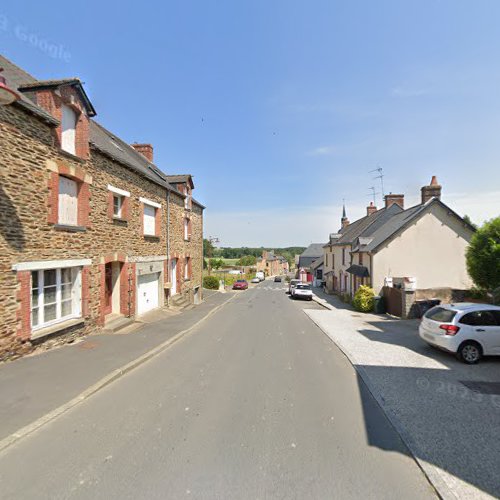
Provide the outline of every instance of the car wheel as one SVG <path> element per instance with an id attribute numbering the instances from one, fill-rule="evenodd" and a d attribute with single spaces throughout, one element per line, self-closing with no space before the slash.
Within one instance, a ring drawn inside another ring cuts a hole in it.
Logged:
<path id="1" fill-rule="evenodd" d="M 481 346 L 477 343 L 473 341 L 465 341 L 459 346 L 457 353 L 458 358 L 462 361 L 467 364 L 475 364 L 481 359 L 482 355 L 482 350 Z"/>
<path id="2" fill-rule="evenodd" d="M 312 301 L 312 297 L 309 297 L 308 300 L 311 301 Z"/>

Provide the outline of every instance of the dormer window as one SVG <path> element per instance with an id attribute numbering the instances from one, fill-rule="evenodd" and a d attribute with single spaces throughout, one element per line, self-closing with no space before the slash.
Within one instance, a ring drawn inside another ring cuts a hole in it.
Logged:
<path id="1" fill-rule="evenodd" d="M 62 105 L 61 130 L 61 148 L 65 151 L 74 155 L 76 154 L 76 129 L 77 117 L 75 111 L 70 107 L 66 105 Z"/>

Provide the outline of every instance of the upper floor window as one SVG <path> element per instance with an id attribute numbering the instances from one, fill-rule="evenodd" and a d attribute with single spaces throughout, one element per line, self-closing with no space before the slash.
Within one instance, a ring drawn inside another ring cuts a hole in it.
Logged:
<path id="1" fill-rule="evenodd" d="M 156 234 L 156 208 L 152 206 L 148 205 L 144 205 L 144 235 L 148 235 L 153 236 Z"/>
<path id="2" fill-rule="evenodd" d="M 78 185 L 76 181 L 59 175 L 58 213 L 58 223 L 64 225 L 72 225 L 76 226 L 78 223 Z"/>
<path id="3" fill-rule="evenodd" d="M 122 216 L 122 210 L 124 198 L 123 196 L 114 193 L 113 198 L 113 213 L 114 217 L 121 218 Z"/>
<path id="4" fill-rule="evenodd" d="M 345 248 L 342 248 L 342 265 L 345 265 Z"/>
<path id="5" fill-rule="evenodd" d="M 190 222 L 188 218 L 184 218 L 184 240 L 186 240 L 186 241 L 190 239 L 190 230 L 189 232 L 190 226 Z"/>
<path id="6" fill-rule="evenodd" d="M 75 111 L 70 107 L 62 104 L 61 134 L 61 148 L 71 154 L 76 154 L 76 129 L 77 117 Z"/>

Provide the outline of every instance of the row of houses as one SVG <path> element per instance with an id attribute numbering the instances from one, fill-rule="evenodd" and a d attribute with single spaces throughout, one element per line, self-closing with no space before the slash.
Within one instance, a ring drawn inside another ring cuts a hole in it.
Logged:
<path id="1" fill-rule="evenodd" d="M 474 231 L 472 226 L 441 200 L 442 188 L 434 175 L 429 185 L 422 186 L 420 203 L 406 209 L 404 194 L 389 194 L 384 197 L 385 205 L 379 209 L 372 203 L 367 207 L 365 216 L 353 222 L 349 221 L 344 207 L 339 231 L 331 234 L 319 253 L 318 245 L 313 245 L 305 252 L 314 250 L 316 257 L 306 270 L 314 281 L 321 281 L 327 292 L 352 296 L 361 285 L 365 284 L 374 288 L 376 294 L 382 294 L 384 287 L 406 287 L 414 291 L 420 291 L 420 296 L 449 298 L 451 291 L 465 291 L 471 288 L 472 282 L 467 272 L 465 253 Z"/>
<path id="2" fill-rule="evenodd" d="M 274 251 L 263 251 L 262 257 L 257 258 L 256 263 L 256 268 L 257 272 L 264 272 L 266 276 L 275 276 L 287 274 L 289 271 L 289 266 L 288 262 L 286 258 L 280 255 L 275 255 Z"/>
<path id="3" fill-rule="evenodd" d="M 64 340 L 121 322 L 160 307 L 177 303 L 201 301 L 202 261 L 203 205 L 193 198 L 194 183 L 191 174 L 167 175 L 154 164 L 152 144 L 128 144 L 95 121 L 96 112 L 79 78 L 39 81 L 0 55 L 0 64 L 9 89 L 17 94 L 18 99 L 7 105 L 0 105 L 0 360 L 27 350 L 34 344 L 54 337 Z"/>

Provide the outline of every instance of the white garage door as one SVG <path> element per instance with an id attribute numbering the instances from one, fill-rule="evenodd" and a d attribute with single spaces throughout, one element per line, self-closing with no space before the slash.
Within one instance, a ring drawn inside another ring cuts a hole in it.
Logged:
<path id="1" fill-rule="evenodd" d="M 138 314 L 142 314 L 158 307 L 159 283 L 159 273 L 155 273 L 139 276 L 138 283 Z"/>

